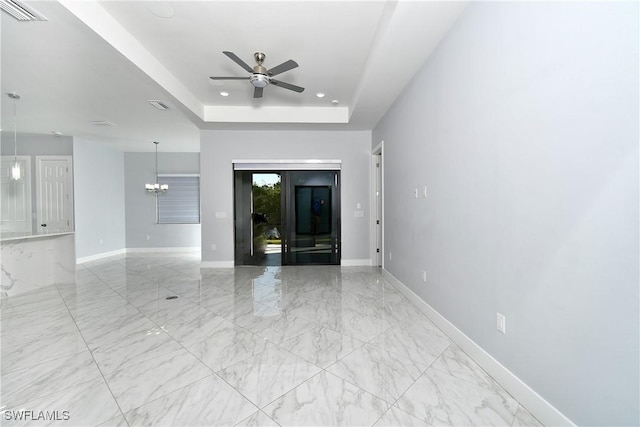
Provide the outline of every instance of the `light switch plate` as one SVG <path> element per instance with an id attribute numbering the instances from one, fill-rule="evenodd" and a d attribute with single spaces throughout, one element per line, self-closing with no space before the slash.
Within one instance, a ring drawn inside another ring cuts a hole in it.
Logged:
<path id="1" fill-rule="evenodd" d="M 497 314 L 496 312 L 496 326 L 498 331 L 504 334 L 506 334 L 506 317 L 502 314 L 498 312 Z"/>

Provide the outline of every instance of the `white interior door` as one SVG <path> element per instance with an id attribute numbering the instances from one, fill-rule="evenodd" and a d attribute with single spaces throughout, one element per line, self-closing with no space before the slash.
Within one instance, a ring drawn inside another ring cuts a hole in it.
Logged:
<path id="1" fill-rule="evenodd" d="M 37 168 L 37 181 L 36 190 L 38 203 L 37 216 L 37 222 L 40 232 L 64 232 L 73 230 L 72 217 L 73 208 L 72 189 L 72 165 L 71 156 L 36 156 Z"/>
<path id="2" fill-rule="evenodd" d="M 11 174 L 11 166 L 14 160 L 14 156 L 2 156 L 1 161 L 0 190 L 1 224 L 0 229 L 3 234 L 14 233 L 32 233 L 31 192 L 31 185 L 30 156 L 18 156 L 17 161 L 21 164 L 22 176 L 20 180 L 15 181 L 10 178 Z"/>

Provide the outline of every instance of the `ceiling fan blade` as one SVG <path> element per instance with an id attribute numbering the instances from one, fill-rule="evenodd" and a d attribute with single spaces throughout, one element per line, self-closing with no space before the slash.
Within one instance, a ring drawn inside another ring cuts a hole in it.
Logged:
<path id="1" fill-rule="evenodd" d="M 287 83 L 273 79 L 271 79 L 270 82 L 271 84 L 290 90 L 300 93 L 304 91 L 304 88 L 302 87 Z"/>
<path id="2" fill-rule="evenodd" d="M 210 79 L 215 80 L 247 80 L 250 78 L 248 77 L 210 77 Z"/>
<path id="3" fill-rule="evenodd" d="M 248 72 L 251 73 L 253 72 L 253 69 L 236 55 L 232 52 L 227 51 L 223 51 L 224 54 L 239 65 Z"/>
<path id="4" fill-rule="evenodd" d="M 269 75 L 274 76 L 290 70 L 294 68 L 298 67 L 298 65 L 295 61 L 291 60 L 289 60 L 269 70 Z"/>
<path id="5" fill-rule="evenodd" d="M 263 88 L 261 87 L 255 87 L 254 90 L 254 98 L 262 98 L 263 94 Z"/>

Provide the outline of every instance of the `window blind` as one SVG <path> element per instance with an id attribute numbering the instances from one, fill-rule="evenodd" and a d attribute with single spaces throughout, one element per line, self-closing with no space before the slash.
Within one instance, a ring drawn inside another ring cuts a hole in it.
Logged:
<path id="1" fill-rule="evenodd" d="M 158 214 L 158 223 L 169 224 L 200 224 L 200 218 L 199 176 L 159 176 L 158 180 L 160 184 L 168 184 L 169 188 L 167 192 L 158 194 L 157 204 Z"/>

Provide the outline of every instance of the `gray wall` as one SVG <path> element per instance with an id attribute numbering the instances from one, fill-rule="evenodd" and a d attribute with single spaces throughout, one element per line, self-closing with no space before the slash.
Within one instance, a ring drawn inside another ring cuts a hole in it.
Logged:
<path id="1" fill-rule="evenodd" d="M 471 4 L 436 51 L 372 133 L 374 146 L 384 139 L 385 268 L 558 409 L 579 425 L 639 425 L 639 280 L 638 51 L 638 2 L 552 3 L 480 2 Z M 506 336 L 496 332 L 496 311 L 507 315 Z M 412 189 L 428 186 L 428 198 L 414 199 Z M 422 269 L 428 272 L 428 283 L 422 283 Z"/>
<path id="2" fill-rule="evenodd" d="M 29 155 L 33 156 L 40 155 L 73 155 L 73 138 L 66 136 L 57 137 L 52 135 L 17 134 L 17 152 L 18 156 L 25 155 Z M 4 156 L 14 156 L 14 137 L 13 132 L 2 131 L 1 134 L 1 154 Z M 33 160 L 32 167 L 35 167 L 35 160 Z"/>
<path id="3" fill-rule="evenodd" d="M 76 137 L 73 144 L 74 156 L 74 187 L 75 209 L 76 247 L 76 257 L 81 258 L 118 250 L 125 248 L 125 240 L 124 153 L 109 148 L 104 145 L 89 139 Z"/>
<path id="4" fill-rule="evenodd" d="M 155 182 L 155 153 L 124 153 L 124 160 L 126 223 L 126 248 L 163 248 L 200 247 L 200 224 L 156 224 L 156 206 L 155 195 L 146 192 L 143 185 Z M 198 174 L 200 170 L 200 158 L 198 153 L 158 153 L 158 173 L 163 174 Z"/>
<path id="5" fill-rule="evenodd" d="M 201 131 L 201 185 L 209 190 L 201 192 L 202 228 L 202 262 L 228 262 L 234 260 L 233 195 L 233 171 L 232 160 L 250 159 L 254 160 L 295 159 L 331 159 L 342 160 L 341 180 L 342 226 L 342 260 L 369 260 L 369 207 L 370 189 L 371 133 L 367 131 L 350 132 L 330 131 Z M 357 203 L 361 203 L 365 216 L 356 218 L 353 213 Z M 216 218 L 216 212 L 225 212 L 226 218 Z M 211 251 L 212 243 L 217 249 Z"/>

